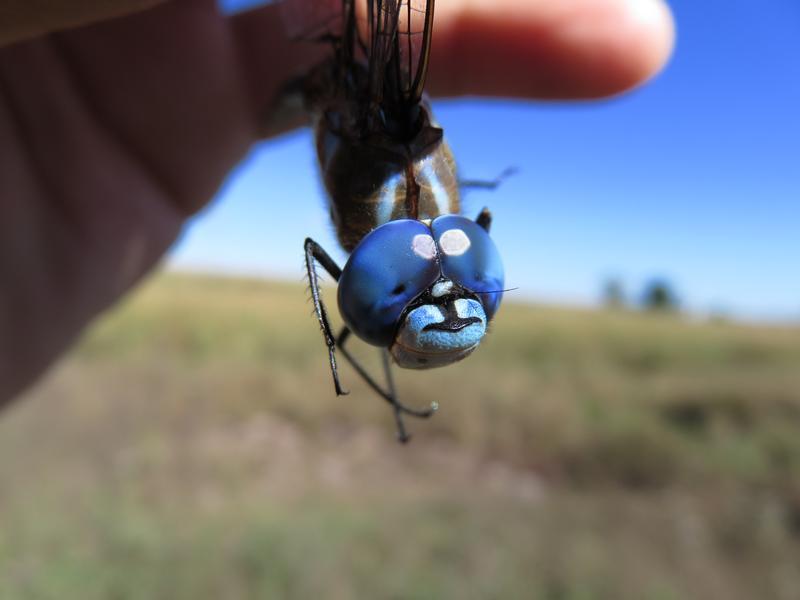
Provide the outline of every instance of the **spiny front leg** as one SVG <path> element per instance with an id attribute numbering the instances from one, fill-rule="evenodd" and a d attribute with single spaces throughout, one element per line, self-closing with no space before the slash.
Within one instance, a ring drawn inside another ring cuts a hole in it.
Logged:
<path id="1" fill-rule="evenodd" d="M 350 393 L 341 387 L 335 356 L 336 342 L 328 318 L 326 309 L 321 297 L 318 278 L 315 267 L 315 261 L 319 262 L 328 273 L 338 282 L 341 275 L 341 270 L 323 248 L 310 238 L 307 238 L 304 243 L 306 269 L 315 310 L 328 349 L 330 366 L 337 396 Z"/>

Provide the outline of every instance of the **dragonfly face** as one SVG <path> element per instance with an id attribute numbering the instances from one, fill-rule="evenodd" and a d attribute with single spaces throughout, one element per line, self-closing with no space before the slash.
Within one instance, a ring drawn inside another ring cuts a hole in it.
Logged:
<path id="1" fill-rule="evenodd" d="M 428 223 L 410 219 L 391 221 L 379 227 L 366 236 L 351 254 L 339 280 L 338 295 L 339 308 L 346 324 L 359 337 L 371 344 L 388 348 L 399 367 L 422 369 L 443 366 L 462 359 L 476 348 L 499 304 L 504 280 L 502 263 L 496 248 L 487 232 L 473 221 L 460 216 L 449 215 L 439 217 Z"/>
<path id="2" fill-rule="evenodd" d="M 321 173 L 330 201 L 330 211 L 342 246 L 351 254 L 343 270 L 311 238 L 305 241 L 306 263 L 315 308 L 326 342 L 337 395 L 345 392 L 339 382 L 335 350 L 339 350 L 372 388 L 392 405 L 401 442 L 407 439 L 401 415 L 430 416 L 435 408 L 417 411 L 398 402 L 389 367 L 391 362 L 403 368 L 422 369 L 444 366 L 465 358 L 479 345 L 501 301 L 504 278 L 501 258 L 488 233 L 492 216 L 485 209 L 475 221 L 459 215 L 459 186 L 453 157 L 422 96 L 433 27 L 434 0 L 286 0 L 289 10 L 313 16 L 317 22 L 307 23 L 306 38 L 331 43 L 334 55 L 303 78 L 301 86 L 303 100 L 312 118 Z M 345 343 L 352 334 L 383 350 L 386 385 L 380 385 L 347 351 Z M 321 264 L 338 282 L 338 305 L 346 327 L 337 336 L 333 334 L 319 288 L 315 264 Z"/>

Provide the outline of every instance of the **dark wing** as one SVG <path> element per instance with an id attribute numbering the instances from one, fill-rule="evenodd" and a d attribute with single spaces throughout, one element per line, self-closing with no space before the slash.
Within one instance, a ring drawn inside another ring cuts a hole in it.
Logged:
<path id="1" fill-rule="evenodd" d="M 368 59 L 370 78 L 370 92 L 373 98 L 379 100 L 383 108 L 390 112 L 409 111 L 418 104 L 422 96 L 428 66 L 433 25 L 434 0 L 368 0 L 367 11 L 368 35 Z"/>

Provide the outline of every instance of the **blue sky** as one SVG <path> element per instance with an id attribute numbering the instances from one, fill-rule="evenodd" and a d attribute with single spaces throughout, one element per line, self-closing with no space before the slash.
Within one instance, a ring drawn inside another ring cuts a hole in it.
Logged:
<path id="1" fill-rule="evenodd" d="M 472 191 L 465 196 L 466 213 L 471 215 L 487 204 L 494 213 L 493 235 L 506 261 L 507 285 L 518 287 L 516 298 L 592 305 L 606 277 L 620 277 L 631 295 L 637 295 L 646 280 L 661 276 L 671 281 L 687 307 L 697 312 L 721 312 L 745 318 L 775 319 L 800 318 L 800 3 L 796 0 L 676 0 L 671 3 L 679 27 L 676 52 L 667 70 L 648 86 L 621 98 L 597 103 L 547 103 L 465 99 L 434 102 L 434 111 L 445 130 L 465 178 L 490 178 L 512 164 L 521 170 L 495 193 Z M 303 130 L 257 146 L 235 171 L 210 208 L 195 218 L 171 254 L 171 264 L 183 268 L 266 275 L 301 280 L 302 241 L 307 235 L 336 251 L 308 131 Z M 238 8 L 244 0 L 224 1 L 227 8 Z M 344 263 L 343 252 L 332 253 Z"/>

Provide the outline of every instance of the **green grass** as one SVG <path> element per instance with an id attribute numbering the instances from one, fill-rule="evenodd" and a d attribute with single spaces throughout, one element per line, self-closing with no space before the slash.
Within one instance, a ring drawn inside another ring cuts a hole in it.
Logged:
<path id="1" fill-rule="evenodd" d="M 390 411 L 344 366 L 341 373 L 350 396 L 334 397 L 322 339 L 301 285 L 161 274 L 95 326 L 51 375 L 0 418 L 0 599 L 393 598 L 725 598 L 800 598 L 800 328 L 690 322 L 679 317 L 505 305 L 482 348 L 462 364 L 436 371 L 397 373 L 403 400 L 421 407 L 438 400 L 441 410 L 431 421 L 408 421 L 414 438 L 409 448 L 395 444 Z M 361 346 L 358 352 L 375 368 L 375 351 Z"/>

